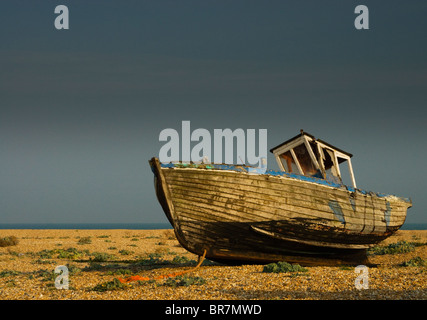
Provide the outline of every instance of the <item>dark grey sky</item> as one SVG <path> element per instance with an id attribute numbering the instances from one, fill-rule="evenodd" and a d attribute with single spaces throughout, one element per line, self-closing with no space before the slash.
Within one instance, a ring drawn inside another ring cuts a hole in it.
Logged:
<path id="1" fill-rule="evenodd" d="M 162 144 L 158 139 L 160 131 L 166 128 L 181 129 L 181 120 L 190 120 L 192 128 L 268 129 L 268 146 L 272 147 L 297 134 L 301 128 L 353 154 L 353 165 L 359 188 L 410 197 L 414 201 L 407 218 L 408 223 L 427 223 L 426 172 L 425 168 L 427 128 L 427 3 L 422 1 L 236 1 L 62 1 L 1 1 L 0 6 L 0 219 L 2 223 L 38 223 L 167 222 L 155 197 L 148 159 L 157 155 Z M 361 3 L 369 7 L 371 29 L 359 31 L 354 28 L 354 8 Z M 58 31 L 54 27 L 54 7 L 59 4 L 67 5 L 70 12 L 70 29 Z M 269 157 L 269 168 L 277 169 L 274 159 Z"/>

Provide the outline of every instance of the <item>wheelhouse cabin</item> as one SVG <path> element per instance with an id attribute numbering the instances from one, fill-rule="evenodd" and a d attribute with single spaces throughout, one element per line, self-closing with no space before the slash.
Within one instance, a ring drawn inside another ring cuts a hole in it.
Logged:
<path id="1" fill-rule="evenodd" d="M 351 154 L 340 149 L 301 130 L 300 134 L 273 148 L 269 151 L 274 154 L 279 167 L 283 171 L 290 173 L 294 173 L 310 177 L 314 177 L 331 181 L 339 184 L 343 184 L 343 176 L 345 172 L 340 170 L 346 166 L 348 171 L 348 176 L 351 181 L 353 188 L 357 188 L 351 163 Z"/>

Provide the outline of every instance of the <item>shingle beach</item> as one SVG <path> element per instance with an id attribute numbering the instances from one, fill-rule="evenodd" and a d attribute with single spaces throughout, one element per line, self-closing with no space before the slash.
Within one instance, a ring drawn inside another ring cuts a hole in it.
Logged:
<path id="1" fill-rule="evenodd" d="M 394 299 L 427 299 L 427 231 L 401 230 L 377 246 L 369 256 L 370 266 L 366 269 L 368 278 L 365 289 L 356 289 L 357 279 L 361 274 L 355 272 L 355 266 L 317 267 L 305 267 L 305 271 L 272 273 L 264 272 L 264 265 L 251 265 L 229 266 L 213 263 L 207 260 L 198 268 L 181 276 L 172 278 L 160 277 L 194 269 L 198 258 L 180 246 L 172 230 L 0 230 L 0 240 L 14 239 L 17 244 L 4 244 L 0 249 L 0 300 L 44 300 L 69 299 L 73 300 L 150 299 L 181 299 L 190 300 L 195 299 L 238 300 L 255 299 Z M 58 289 L 54 282 L 59 275 L 53 271 L 62 264 L 68 268 L 68 289 Z M 142 280 L 122 283 L 118 279 L 140 276 Z"/>

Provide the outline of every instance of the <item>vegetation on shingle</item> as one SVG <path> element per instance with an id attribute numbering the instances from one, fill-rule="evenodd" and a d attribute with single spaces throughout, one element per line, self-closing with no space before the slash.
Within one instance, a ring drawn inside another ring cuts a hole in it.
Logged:
<path id="1" fill-rule="evenodd" d="M 406 253 L 414 251 L 416 245 L 412 242 L 400 241 L 396 243 L 392 243 L 386 246 L 377 246 L 373 247 L 368 250 L 368 253 L 374 255 L 396 254 L 402 253 Z"/>
<path id="2" fill-rule="evenodd" d="M 91 244 L 92 242 L 91 237 L 89 236 L 87 237 L 83 237 L 78 240 L 77 244 L 82 245 L 87 244 Z"/>
<path id="3" fill-rule="evenodd" d="M 91 254 L 93 256 L 90 260 L 94 262 L 107 262 L 107 261 L 115 259 L 115 256 L 111 254 L 100 252 L 95 252 Z"/>
<path id="4" fill-rule="evenodd" d="M 128 285 L 122 283 L 117 279 L 113 279 L 112 281 L 104 282 L 97 285 L 92 288 L 91 290 L 101 292 L 109 291 L 122 290 L 128 287 Z"/>
<path id="5" fill-rule="evenodd" d="M 69 248 L 65 249 L 53 249 L 51 250 L 45 249 L 37 253 L 38 256 L 42 259 L 51 259 L 55 258 L 64 259 L 70 259 L 72 260 L 77 259 L 81 259 L 84 255 L 89 255 L 89 251 L 87 250 L 79 250 L 75 248 Z"/>
<path id="6" fill-rule="evenodd" d="M 279 273 L 298 272 L 307 272 L 308 270 L 298 264 L 292 264 L 285 262 L 278 262 L 276 263 L 271 263 L 264 266 L 263 271 L 263 272 L 270 273 Z"/>
<path id="7" fill-rule="evenodd" d="M 4 247 L 17 245 L 19 242 L 17 237 L 15 236 L 7 236 L 9 237 L 0 238 L 0 247 Z"/>
<path id="8" fill-rule="evenodd" d="M 21 274 L 21 272 L 13 270 L 2 270 L 4 271 L 0 271 L 0 278 L 12 276 L 15 276 Z"/>
<path id="9" fill-rule="evenodd" d="M 408 267 L 426 267 L 427 265 L 427 259 L 424 259 L 418 256 L 413 258 L 408 261 L 403 262 L 401 265 L 401 266 Z"/>
<path id="10" fill-rule="evenodd" d="M 206 282 L 204 278 L 195 276 L 190 276 L 184 275 L 186 276 L 180 276 L 169 278 L 162 284 L 165 286 L 176 287 L 180 286 L 201 285 L 205 283 Z"/>

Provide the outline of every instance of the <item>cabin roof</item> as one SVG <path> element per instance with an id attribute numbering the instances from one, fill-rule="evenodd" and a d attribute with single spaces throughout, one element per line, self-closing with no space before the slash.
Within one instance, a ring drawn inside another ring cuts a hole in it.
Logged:
<path id="1" fill-rule="evenodd" d="M 317 139 L 312 135 L 308 133 L 301 130 L 301 133 L 286 141 L 277 146 L 270 149 L 270 152 L 274 153 L 275 150 L 299 138 L 303 136 L 307 136 L 314 140 L 318 141 L 327 146 L 348 156 L 350 157 L 354 156 L 352 154 L 334 146 L 327 142 L 320 139 Z"/>

